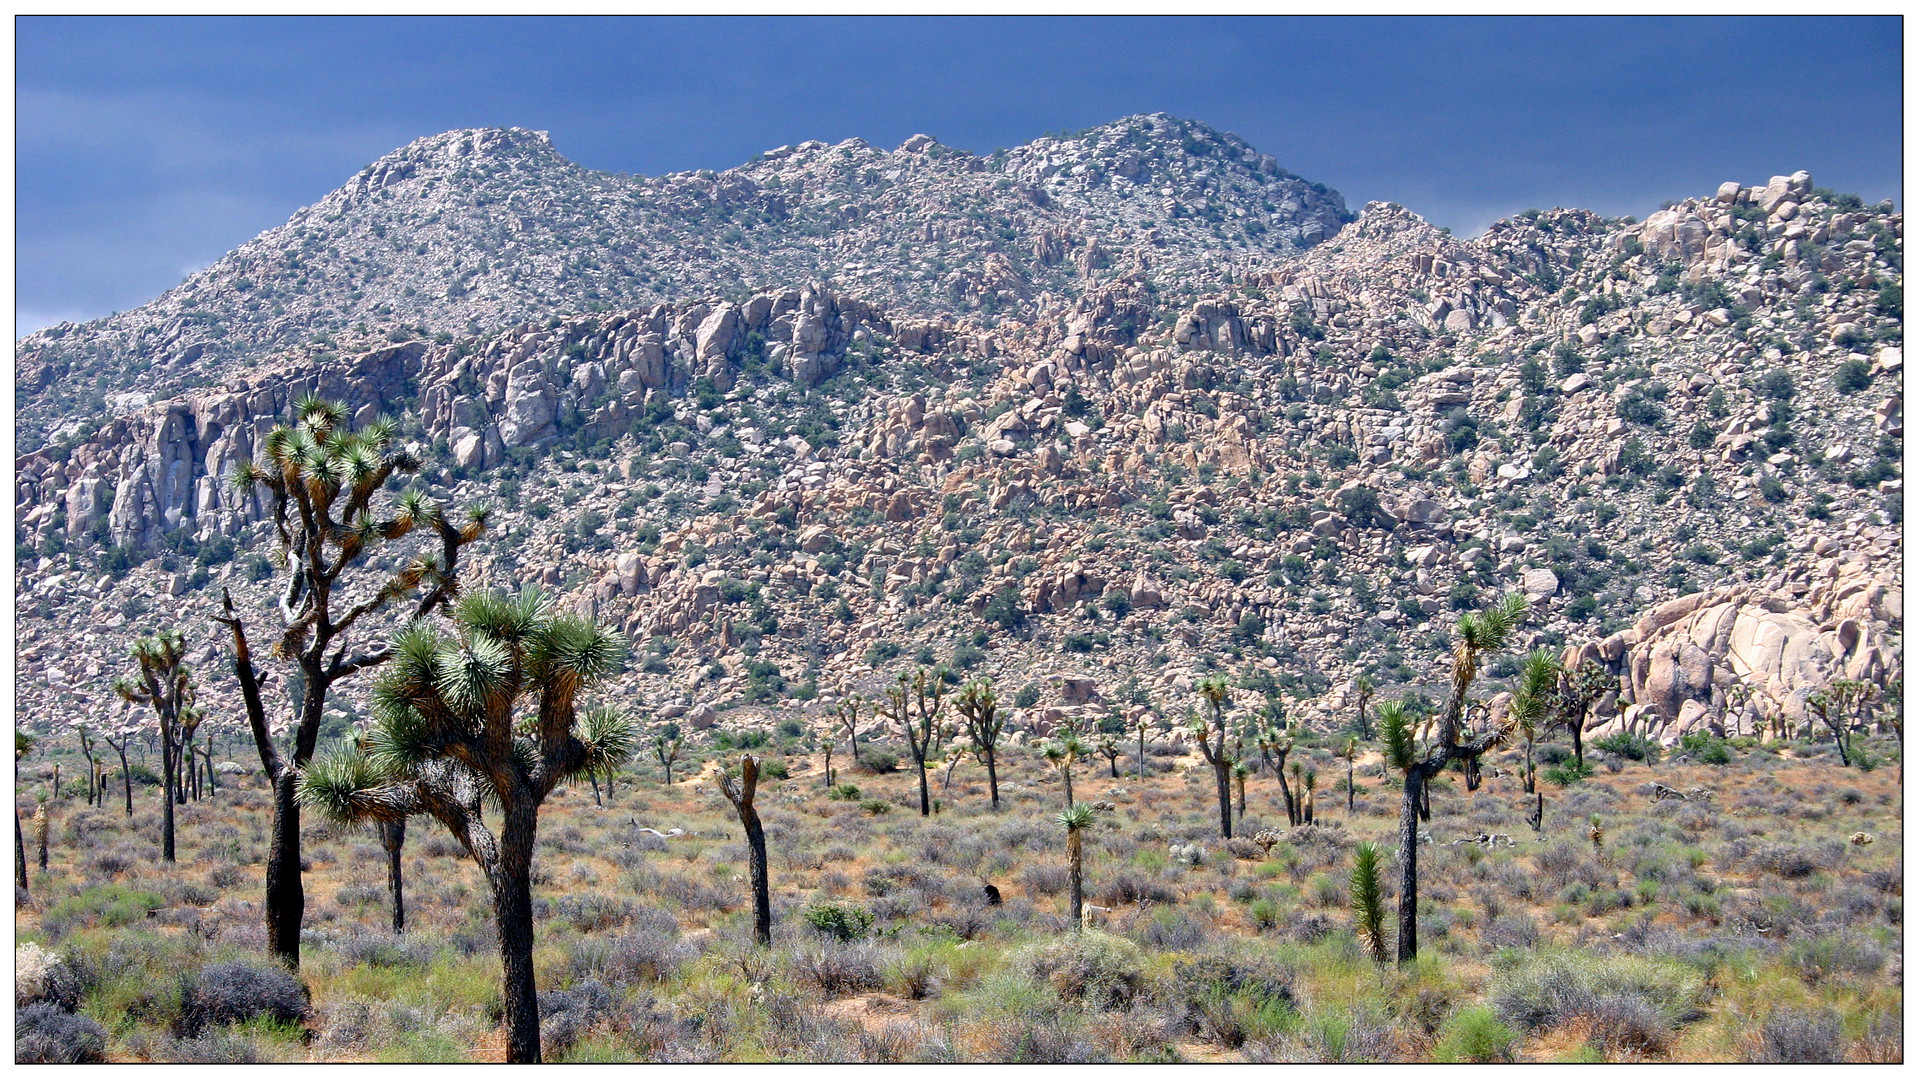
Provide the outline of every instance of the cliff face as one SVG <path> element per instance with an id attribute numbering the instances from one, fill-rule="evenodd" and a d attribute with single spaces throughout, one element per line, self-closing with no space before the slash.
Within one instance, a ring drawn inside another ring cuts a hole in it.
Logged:
<path id="1" fill-rule="evenodd" d="M 1522 216 L 1462 240 L 1384 202 L 1339 225 L 1339 204 L 1223 136 L 1190 135 L 1207 154 L 1137 147 L 1126 123 L 980 160 L 913 139 L 896 152 L 809 144 L 768 154 L 732 178 L 786 199 L 788 225 L 845 182 L 848 220 L 920 226 L 871 280 L 808 276 L 619 306 L 560 282 L 484 314 L 516 324 L 465 331 L 470 305 L 429 326 L 400 312 L 329 341 L 168 362 L 166 370 L 218 372 L 217 385 L 117 399 L 122 414 L 97 424 L 58 409 L 57 378 L 35 400 L 66 438 L 17 459 L 22 715 L 45 718 L 102 698 L 129 635 L 167 620 L 199 626 L 223 587 L 267 612 L 264 509 L 224 482 L 304 392 L 345 400 L 359 423 L 390 413 L 427 464 L 419 482 L 450 502 L 494 502 L 495 530 L 471 555 L 476 580 L 543 583 L 629 631 L 637 654 L 618 691 L 647 708 L 709 717 L 729 700 L 801 708 L 927 656 L 1017 684 L 1049 678 L 1080 688 L 1056 709 L 1145 711 L 1181 700 L 1201 669 L 1225 664 L 1246 707 L 1277 694 L 1311 723 L 1344 717 L 1353 680 L 1364 673 L 1395 694 L 1435 684 L 1454 612 L 1515 589 L 1535 601 L 1521 644 L 1608 663 L 1624 681 L 1593 722 L 1661 735 L 1803 717 L 1806 695 L 1843 676 L 1885 687 L 1901 676 L 1902 218 L 1787 176 L 1679 203 L 1636 223 L 1566 209 Z M 1026 249 L 969 248 L 958 302 L 907 270 L 962 228 L 903 190 L 976 190 L 1025 200 L 1035 223 L 1068 204 L 1098 228 L 1015 234 Z M 344 222 L 459 176 L 461 134 L 410 146 L 323 203 Z M 492 155 L 564 172 L 542 139 L 505 132 Z M 1228 211 L 1252 205 L 1254 182 L 1275 199 L 1265 233 Z M 1160 222 L 1133 247 L 1112 243 L 1124 211 Z M 1127 186 L 1176 186 L 1170 210 Z M 497 177 L 468 162 L 473 205 Z M 659 272 L 694 276 L 706 262 L 681 256 Z M 894 162 L 874 181 L 844 163 Z M 705 192 L 731 173 L 672 181 Z M 51 334 L 22 363 L 52 364 Z M 1042 728 L 1060 715 L 1036 710 L 1017 722 Z M 1224 235 L 1231 265 L 1204 261 Z"/>

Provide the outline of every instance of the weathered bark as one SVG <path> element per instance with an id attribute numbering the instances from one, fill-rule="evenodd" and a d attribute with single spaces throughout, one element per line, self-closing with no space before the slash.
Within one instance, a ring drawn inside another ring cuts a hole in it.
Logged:
<path id="1" fill-rule="evenodd" d="M 406 827 L 405 819 L 392 822 L 383 822 L 378 825 L 388 861 L 388 880 L 392 909 L 392 928 L 396 934 L 403 933 L 405 928 L 405 912 L 402 859 Z"/>
<path id="2" fill-rule="evenodd" d="M 24 893 L 28 890 L 28 875 L 24 840 L 17 805 L 15 809 L 16 853 L 16 887 Z"/>
<path id="3" fill-rule="evenodd" d="M 122 768 L 122 776 L 125 794 L 125 812 L 128 817 L 133 816 L 133 805 L 130 768 L 126 752 L 126 739 L 117 744 L 109 743 L 117 752 Z"/>
<path id="4" fill-rule="evenodd" d="M 1415 960 L 1417 953 L 1418 846 L 1417 825 L 1426 777 L 1426 767 L 1417 764 L 1405 771 L 1399 829 L 1400 892 L 1398 912 L 1397 962 L 1404 964 Z"/>
<path id="5" fill-rule="evenodd" d="M 1355 805 L 1354 774 L 1354 759 L 1348 756 L 1348 772 L 1346 789 L 1347 805 L 1349 816 L 1353 814 Z"/>
<path id="6" fill-rule="evenodd" d="M 1232 830 L 1233 812 L 1230 789 L 1230 766 L 1222 748 L 1213 764 L 1217 789 L 1222 839 L 1230 839 L 1233 834 Z"/>
<path id="7" fill-rule="evenodd" d="M 1083 868 L 1080 829 L 1069 829 L 1067 839 L 1069 867 L 1071 917 L 1076 931 L 1084 926 L 1082 870 Z"/>
<path id="8" fill-rule="evenodd" d="M 1277 750 L 1277 765 L 1275 773 L 1279 780 L 1284 807 L 1290 827 L 1302 824 L 1300 808 L 1286 777 L 1286 760 L 1291 748 Z"/>
<path id="9" fill-rule="evenodd" d="M 754 939 L 760 946 L 771 946 L 770 886 L 768 872 L 768 858 L 765 834 L 758 813 L 749 805 L 743 819 L 750 855 L 750 875 L 754 907 Z"/>
<path id="10" fill-rule="evenodd" d="M 537 807 L 529 800 L 513 799 L 504 812 L 504 822 L 498 843 L 498 861 L 488 874 L 493 894 L 503 971 L 503 1007 L 507 1039 L 507 1064 L 536 1064 L 541 1062 L 540 1017 L 533 961 L 533 924 L 530 896 L 530 867 L 537 826 Z"/>
<path id="11" fill-rule="evenodd" d="M 170 863 L 176 862 L 175 833 L 175 815 L 174 811 L 177 781 L 177 772 L 173 740 L 167 732 L 163 731 L 161 742 L 163 773 L 162 854 L 163 861 Z"/>
<path id="12" fill-rule="evenodd" d="M 300 961 L 300 933 L 304 912 L 304 895 L 300 864 L 300 809 L 295 797 L 297 772 L 285 769 L 274 781 L 274 808 L 266 873 L 265 908 L 269 953 L 289 968 L 298 970 Z"/>
<path id="13" fill-rule="evenodd" d="M 990 801 L 991 809 L 999 810 L 999 793 L 997 783 L 996 766 L 994 748 L 989 745 L 984 749 L 985 764 L 988 776 Z"/>
<path id="14" fill-rule="evenodd" d="M 44 874 L 49 865 L 50 817 L 49 804 L 44 803 L 36 808 L 34 818 L 37 853 L 37 864 Z"/>

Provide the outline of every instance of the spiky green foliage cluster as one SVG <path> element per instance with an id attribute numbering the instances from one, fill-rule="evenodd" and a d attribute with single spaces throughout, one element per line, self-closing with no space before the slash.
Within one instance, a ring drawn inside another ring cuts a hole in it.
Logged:
<path id="1" fill-rule="evenodd" d="M 1355 918 L 1355 926 L 1362 945 L 1375 963 L 1384 964 L 1388 958 L 1388 945 L 1386 931 L 1386 913 L 1381 880 L 1379 851 L 1375 843 L 1365 842 L 1356 845 L 1351 876 L 1350 899 Z"/>
<path id="2" fill-rule="evenodd" d="M 373 691 L 375 722 L 360 746 L 332 755 L 309 768 L 301 783 L 302 802 L 338 820 L 390 816 L 406 799 L 381 789 L 420 781 L 431 766 L 457 768 L 485 795 L 496 799 L 498 778 L 511 775 L 541 796 L 560 780 L 624 764 L 635 751 L 638 738 L 627 720 L 608 708 L 575 711 L 579 692 L 618 671 L 625 651 L 617 635 L 574 614 L 554 612 L 547 597 L 530 586 L 515 596 L 490 590 L 466 595 L 455 606 L 451 632 L 423 619 L 411 623 L 391 641 L 392 655 Z M 514 708 L 530 697 L 538 706 L 517 719 Z"/>
<path id="3" fill-rule="evenodd" d="M 1095 818 L 1095 810 L 1087 803 L 1076 803 L 1070 808 L 1060 813 L 1055 820 L 1070 832 L 1075 832 L 1091 827 Z"/>
<path id="4" fill-rule="evenodd" d="M 1389 765 L 1396 769 L 1405 770 L 1414 764 L 1416 757 L 1415 739 L 1412 719 L 1404 703 L 1395 701 L 1380 706 L 1374 711 L 1381 728 L 1384 755 Z"/>

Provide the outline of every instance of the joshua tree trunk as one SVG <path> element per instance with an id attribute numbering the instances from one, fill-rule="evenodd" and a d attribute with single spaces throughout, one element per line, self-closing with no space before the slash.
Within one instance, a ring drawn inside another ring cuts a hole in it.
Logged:
<path id="1" fill-rule="evenodd" d="M 38 867 L 44 874 L 49 864 L 49 850 L 50 816 L 48 805 L 44 803 L 37 807 L 34 816 Z"/>
<path id="2" fill-rule="evenodd" d="M 1230 839 L 1232 835 L 1233 808 L 1230 789 L 1229 766 L 1223 747 L 1213 765 L 1215 775 L 1220 817 L 1222 839 Z"/>
<path id="3" fill-rule="evenodd" d="M 1286 778 L 1285 767 L 1286 751 L 1281 751 L 1278 760 L 1278 766 L 1275 771 L 1280 783 L 1284 807 L 1288 818 L 1289 826 L 1297 826 L 1301 824 L 1300 809 Z"/>
<path id="4" fill-rule="evenodd" d="M 298 772 L 286 769 L 275 779 L 272 831 L 266 870 L 266 909 L 268 952 L 288 967 L 297 970 L 300 958 L 300 932 L 304 911 L 304 898 L 299 849 L 300 809 L 295 797 Z"/>
<path id="5" fill-rule="evenodd" d="M 1399 853 L 1400 887 L 1396 960 L 1400 963 L 1408 963 L 1417 957 L 1418 837 L 1417 826 L 1426 777 L 1422 764 L 1405 770 L 1402 806 L 1399 825 Z"/>
<path id="6" fill-rule="evenodd" d="M 1143 783 L 1145 770 L 1146 750 L 1145 730 L 1142 726 L 1138 731 L 1138 756 L 1136 762 L 1137 782 Z"/>
<path id="7" fill-rule="evenodd" d="M 595 799 L 596 806 L 604 806 L 597 777 L 593 773 L 588 773 L 588 777 Z"/>
<path id="8" fill-rule="evenodd" d="M 126 739 L 117 744 L 109 743 L 116 751 L 122 766 L 122 775 L 125 797 L 125 812 L 128 817 L 133 816 L 133 807 L 130 768 L 126 752 Z"/>
<path id="9" fill-rule="evenodd" d="M 1080 831 L 1075 828 L 1068 831 L 1067 841 L 1069 868 L 1071 916 L 1076 930 L 1083 928 L 1084 923 L 1082 870 L 1083 866 Z"/>
<path id="10" fill-rule="evenodd" d="M 406 826 L 405 819 L 379 823 L 382 844 L 387 854 L 388 864 L 388 881 L 392 905 L 392 927 L 396 934 L 403 933 L 405 928 L 405 907 L 404 900 L 402 858 Z"/>
<path id="11" fill-rule="evenodd" d="M 990 806 L 996 812 L 999 808 L 999 796 L 997 781 L 995 756 L 993 747 L 989 746 L 984 749 L 984 757 L 989 783 Z"/>
<path id="12" fill-rule="evenodd" d="M 1350 755 L 1348 759 L 1348 771 L 1346 791 L 1349 817 L 1353 814 L 1355 797 L 1354 784 L 1354 760 Z"/>
<path id="13" fill-rule="evenodd" d="M 17 807 L 15 811 L 16 841 L 16 887 L 24 893 L 28 890 L 27 862 L 26 858 L 24 840 Z"/>
<path id="14" fill-rule="evenodd" d="M 165 862 L 172 863 L 176 861 L 175 835 L 175 793 L 178 780 L 172 738 L 163 731 L 162 740 L 163 792 L 162 837 L 162 857 Z"/>
<path id="15" fill-rule="evenodd" d="M 1583 750 L 1583 735 L 1584 717 L 1582 713 L 1574 717 L 1572 722 L 1569 726 L 1573 743 L 1576 762 L 1582 766 L 1584 765 Z"/>
<path id="16" fill-rule="evenodd" d="M 823 773 L 823 780 L 822 787 L 831 788 L 834 782 L 832 763 L 834 740 L 826 739 L 823 745 L 824 754 Z"/>
<path id="17" fill-rule="evenodd" d="M 1246 777 L 1244 773 L 1236 773 L 1233 777 L 1236 791 L 1235 806 L 1235 813 L 1243 820 L 1246 810 Z"/>
<path id="18" fill-rule="evenodd" d="M 741 776 L 737 782 L 725 773 L 721 773 L 720 786 L 723 794 L 734 807 L 745 831 L 749 846 L 751 883 L 754 895 L 755 941 L 762 947 L 770 946 L 770 901 L 765 834 L 754 803 L 759 773 L 757 761 L 750 755 L 741 755 Z"/>
<path id="19" fill-rule="evenodd" d="M 1533 740 L 1529 737 L 1527 741 L 1524 760 L 1523 783 L 1523 791 L 1527 794 L 1534 794 L 1536 789 Z"/>
<path id="20" fill-rule="evenodd" d="M 515 799 L 505 810 L 503 826 L 499 837 L 497 860 L 488 873 L 494 901 L 503 972 L 503 1006 L 507 1038 L 507 1064 L 536 1064 L 541 1062 L 540 1019 L 533 960 L 533 924 L 530 896 L 530 867 L 537 826 L 537 806 L 529 800 Z"/>

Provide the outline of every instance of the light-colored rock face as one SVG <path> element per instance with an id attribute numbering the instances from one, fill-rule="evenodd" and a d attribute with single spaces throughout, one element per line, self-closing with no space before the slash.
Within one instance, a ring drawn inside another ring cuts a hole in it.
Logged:
<path id="1" fill-rule="evenodd" d="M 236 379 L 180 397 L 128 391 L 104 426 L 77 425 L 68 449 L 23 455 L 16 467 L 17 541 L 36 549 L 17 567 L 25 719 L 37 723 L 98 704 L 131 635 L 152 629 L 160 611 L 199 627 L 222 587 L 271 620 L 271 579 L 250 580 L 271 545 L 258 499 L 223 482 L 303 392 L 345 398 L 356 425 L 393 412 L 436 498 L 496 506 L 492 533 L 471 555 L 476 581 L 542 585 L 629 634 L 637 655 L 617 690 L 632 705 L 723 703 L 744 692 L 748 663 L 774 663 L 790 685 L 821 671 L 819 710 L 838 692 L 871 692 L 930 647 L 937 661 L 987 629 L 977 668 L 1007 692 L 1069 663 L 1100 695 L 1079 708 L 1183 708 L 1203 667 L 1233 652 L 1283 685 L 1290 716 L 1346 724 L 1341 699 L 1317 694 L 1363 673 L 1395 690 L 1432 683 L 1458 610 L 1512 589 L 1535 599 L 1522 646 L 1564 641 L 1626 675 L 1623 700 L 1601 702 L 1594 721 L 1674 732 L 1800 708 L 1808 685 L 1843 673 L 1880 683 L 1900 671 L 1899 529 L 1877 518 L 1899 494 L 1898 318 L 1852 281 L 1898 282 L 1899 215 L 1882 209 L 1842 209 L 1787 179 L 1791 221 L 1757 218 L 1751 189 L 1675 206 L 1674 242 L 1693 219 L 1708 233 L 1680 272 L 1636 242 L 1645 228 L 1573 210 L 1502 222 L 1471 241 L 1442 234 L 1400 207 L 1377 203 L 1311 252 L 1216 266 L 1198 293 L 1182 293 L 1154 260 L 1183 257 L 1051 218 L 1032 245 L 966 264 L 966 298 L 991 280 L 998 308 L 897 309 L 862 298 L 856 276 L 776 278 L 775 284 L 611 311 L 543 310 L 522 325 L 440 341 L 386 342 L 387 324 L 338 333 L 333 358 L 261 358 Z M 1771 428 L 1771 373 L 1792 375 L 1790 444 Z M 233 539 L 237 558 L 198 566 L 185 540 Z M 1868 389 L 1842 394 L 1833 376 L 1854 357 L 1867 365 Z M 101 563 L 106 544 L 126 544 L 138 565 L 122 579 Z M 986 622 L 989 608 L 1026 626 L 1009 634 Z"/>

